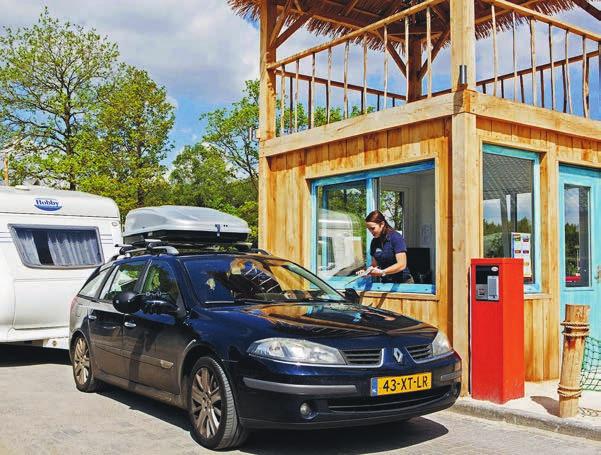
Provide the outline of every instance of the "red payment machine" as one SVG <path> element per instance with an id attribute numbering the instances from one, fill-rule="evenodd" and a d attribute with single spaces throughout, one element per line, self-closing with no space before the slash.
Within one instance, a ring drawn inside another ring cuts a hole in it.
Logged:
<path id="1" fill-rule="evenodd" d="M 525 369 L 524 352 L 524 311 L 523 260 L 510 258 L 472 259 L 471 271 L 471 398 L 501 403 L 524 396 Z"/>

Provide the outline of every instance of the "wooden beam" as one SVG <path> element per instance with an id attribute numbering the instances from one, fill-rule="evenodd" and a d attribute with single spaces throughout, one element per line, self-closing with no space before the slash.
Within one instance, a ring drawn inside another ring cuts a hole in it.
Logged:
<path id="1" fill-rule="evenodd" d="M 382 16 L 385 17 L 392 15 L 390 14 L 396 13 L 399 8 L 406 5 L 406 0 L 393 0 L 389 7 L 382 13 Z"/>
<path id="2" fill-rule="evenodd" d="M 479 116 L 495 119 L 521 126 L 528 126 L 558 133 L 590 140 L 594 139 L 601 140 L 600 128 L 601 122 L 580 116 L 568 114 L 528 104 L 517 103 L 507 99 L 503 99 L 471 91 L 471 101 L 468 108 Z"/>
<path id="3" fill-rule="evenodd" d="M 273 44 L 274 47 L 279 47 L 289 38 L 305 24 L 312 16 L 310 12 L 307 12 L 299 17 L 280 35 L 277 38 Z"/>
<path id="4" fill-rule="evenodd" d="M 592 5 L 589 1 L 585 0 L 571 0 L 592 16 L 598 20 L 601 21 L 601 10 Z"/>
<path id="5" fill-rule="evenodd" d="M 406 67 L 405 63 L 400 56 L 395 48 L 393 43 L 389 42 L 390 35 L 388 32 L 388 41 L 386 47 L 390 55 L 403 75 L 406 76 Z M 377 36 L 384 42 L 385 40 L 383 36 L 380 31 L 376 31 Z"/>
<path id="6" fill-rule="evenodd" d="M 440 96 L 422 100 L 396 107 L 350 118 L 329 124 L 302 131 L 298 133 L 271 139 L 261 150 L 261 155 L 271 157 L 296 150 L 308 148 L 326 143 L 334 142 L 371 133 L 383 131 L 415 123 L 449 116 L 456 112 L 465 111 L 464 98 L 452 93 Z"/>
<path id="7" fill-rule="evenodd" d="M 551 68 L 551 63 L 545 63 L 547 64 L 542 64 L 536 67 L 535 72 L 545 71 Z M 583 56 L 581 55 L 569 57 L 568 61 L 570 64 L 582 61 Z M 510 72 L 500 76 L 498 76 L 498 80 L 505 80 L 509 79 L 514 78 L 514 72 Z M 494 80 L 494 78 L 488 78 L 477 82 L 477 86 L 481 86 L 492 83 Z M 555 68 L 559 67 L 565 63 L 565 58 L 561 58 L 553 61 L 553 67 Z M 522 76 L 527 74 L 531 74 L 532 70 L 531 68 L 527 68 L 516 72 L 515 75 Z M 595 50 L 587 53 L 587 57 L 589 60 L 599 55 L 599 50 Z"/>
<path id="8" fill-rule="evenodd" d="M 475 90 L 476 86 L 475 65 L 476 67 L 475 46 L 475 26 L 474 19 L 475 15 L 474 8 L 474 1 L 466 0 L 450 0 L 450 20 L 451 50 L 451 84 L 453 92 L 462 88 L 467 88 L 471 90 Z M 459 73 L 461 65 L 465 65 L 467 72 L 467 83 L 464 87 L 459 84 Z"/>
<path id="9" fill-rule="evenodd" d="M 272 31 L 270 39 L 270 46 L 274 46 L 277 38 L 282 28 L 285 23 L 289 13 L 292 6 L 293 0 L 288 0 L 278 18 L 276 23 Z"/>
<path id="10" fill-rule="evenodd" d="M 418 75 L 422 65 L 422 49 L 421 40 L 409 34 L 409 51 L 408 60 L 410 63 L 407 76 L 408 82 L 407 102 L 412 102 L 420 99 L 422 94 L 422 78 Z"/>
<path id="11" fill-rule="evenodd" d="M 359 0 L 350 0 L 348 4 L 344 9 L 342 13 L 342 15 L 346 16 L 347 15 L 354 9 Z"/>
<path id="12" fill-rule="evenodd" d="M 451 116 L 451 149 L 449 153 L 451 162 L 450 189 L 452 238 L 450 251 L 452 290 L 449 295 L 452 311 L 452 329 L 450 334 L 454 348 L 464 360 L 462 371 L 462 394 L 467 395 L 468 389 L 470 367 L 469 360 L 469 272 L 471 258 L 480 257 L 480 230 L 481 220 L 479 211 L 481 190 L 480 152 L 477 141 L 476 116 L 467 111 Z M 463 94 L 462 98 L 471 93 L 463 89 L 474 90 L 475 86 L 475 4 L 474 0 L 450 0 L 451 68 L 451 96 Z M 460 68 L 464 65 L 467 70 L 465 82 L 459 80 Z M 436 101 L 439 96 L 431 99 Z"/>
<path id="13" fill-rule="evenodd" d="M 447 29 L 444 33 L 440 35 L 438 39 L 434 45 L 432 52 L 432 62 L 441 50 L 448 39 L 450 34 L 450 29 Z M 421 68 L 419 72 L 419 76 L 421 80 L 425 76 L 427 69 L 427 63 L 424 63 Z"/>
<path id="14" fill-rule="evenodd" d="M 559 20 L 555 18 L 519 5 L 511 3 L 505 0 L 480 0 L 484 2 L 497 5 L 508 10 L 513 10 L 523 16 L 531 18 L 551 25 L 577 35 L 597 42 L 601 41 L 601 35 L 589 31 L 574 25 Z"/>
<path id="15" fill-rule="evenodd" d="M 276 80 L 275 71 L 268 68 L 276 59 L 276 48 L 271 46 L 270 39 L 277 20 L 277 10 L 275 2 L 271 0 L 265 0 L 260 3 L 260 83 L 259 106 L 259 150 L 263 149 L 268 141 L 274 138 L 276 133 Z M 259 177 L 258 200 L 260 208 L 259 213 L 259 247 L 268 249 L 268 223 L 269 215 L 268 210 L 269 166 L 265 158 L 259 158 Z"/>

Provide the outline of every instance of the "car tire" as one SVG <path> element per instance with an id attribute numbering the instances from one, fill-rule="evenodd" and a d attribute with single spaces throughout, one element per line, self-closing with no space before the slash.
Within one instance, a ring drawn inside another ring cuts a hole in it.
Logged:
<path id="1" fill-rule="evenodd" d="M 100 386 L 100 382 L 96 379 L 93 371 L 90 350 L 86 338 L 82 335 L 78 335 L 74 341 L 71 355 L 73 371 L 73 375 L 77 389 L 83 392 L 89 393 L 97 391 Z"/>
<path id="2" fill-rule="evenodd" d="M 191 371 L 188 382 L 188 412 L 194 437 L 204 447 L 215 450 L 226 449 L 232 449 L 243 444 L 248 435 L 248 431 L 241 425 L 229 380 L 220 364 L 210 357 L 201 357 L 197 361 Z"/>

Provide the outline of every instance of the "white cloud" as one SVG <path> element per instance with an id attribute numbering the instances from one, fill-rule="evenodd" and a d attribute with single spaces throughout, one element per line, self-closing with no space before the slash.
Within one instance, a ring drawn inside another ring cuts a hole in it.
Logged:
<path id="1" fill-rule="evenodd" d="M 93 28 L 118 44 L 124 61 L 145 69 L 160 83 L 166 86 L 173 99 L 179 98 L 195 99 L 203 103 L 217 104 L 230 102 L 239 96 L 244 80 L 258 77 L 258 31 L 250 24 L 235 15 L 224 0 L 78 0 L 54 0 L 48 4 L 51 15 Z M 0 0 L 3 25 L 12 27 L 27 26 L 35 22 L 44 7 L 38 0 Z"/>

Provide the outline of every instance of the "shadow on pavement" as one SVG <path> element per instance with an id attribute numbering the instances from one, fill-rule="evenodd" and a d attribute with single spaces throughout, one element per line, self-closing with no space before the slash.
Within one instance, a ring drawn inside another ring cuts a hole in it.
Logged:
<path id="1" fill-rule="evenodd" d="M 70 365 L 69 355 L 67 350 L 60 349 L 33 347 L 35 346 L 21 346 L 4 344 L 0 344 L 0 367 L 7 367 L 24 366 L 40 364 L 47 364 Z"/>
<path id="2" fill-rule="evenodd" d="M 310 431 L 258 431 L 252 434 L 245 445 L 238 450 L 244 453 L 262 455 L 319 453 L 320 454 L 360 454 L 395 450 L 409 447 L 444 436 L 448 431 L 446 427 L 427 418 L 419 417 L 405 422 L 391 423 L 361 427 Z"/>
<path id="3" fill-rule="evenodd" d="M 552 415 L 557 416 L 559 415 L 559 401 L 549 397 L 543 396 L 531 396 L 531 400 L 540 405 L 544 407 L 547 412 Z"/>
<path id="4" fill-rule="evenodd" d="M 420 417 L 404 422 L 351 428 L 307 431 L 287 431 L 265 430 L 253 432 L 246 443 L 239 450 L 244 453 L 261 455 L 300 454 L 314 453 L 325 454 L 357 454 L 386 451 L 409 447 L 443 436 L 449 432 L 446 427 L 427 418 Z M 143 413 L 190 432 L 190 425 L 185 411 L 121 389 L 110 387 L 99 393 L 104 396 L 118 401 L 132 409 Z"/>
<path id="5" fill-rule="evenodd" d="M 186 412 L 183 410 L 137 394 L 133 392 L 118 388 L 107 384 L 102 390 L 98 392 L 101 395 L 119 402 L 129 407 L 130 409 L 141 412 L 170 424 L 181 428 L 187 431 L 191 430 L 190 429 Z"/>

